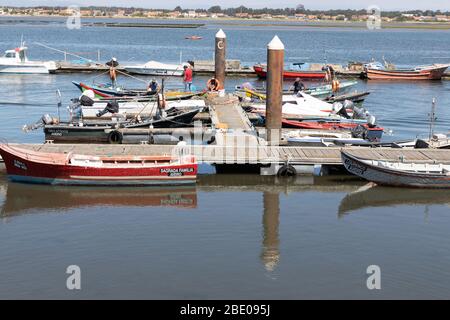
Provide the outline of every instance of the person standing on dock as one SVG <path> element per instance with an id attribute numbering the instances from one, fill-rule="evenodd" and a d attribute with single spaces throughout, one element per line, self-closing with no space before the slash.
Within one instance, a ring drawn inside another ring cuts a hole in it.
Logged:
<path id="1" fill-rule="evenodd" d="M 185 65 L 184 66 L 184 70 L 183 79 L 185 91 L 189 91 L 190 92 L 191 90 L 193 75 L 192 69 L 189 66 Z"/>
<path id="2" fill-rule="evenodd" d="M 116 86 L 117 75 L 116 72 L 116 68 L 119 64 L 116 58 L 115 57 L 111 57 L 113 58 L 108 62 L 105 64 L 110 67 L 109 72 L 110 77 L 112 86 L 114 89 Z"/>

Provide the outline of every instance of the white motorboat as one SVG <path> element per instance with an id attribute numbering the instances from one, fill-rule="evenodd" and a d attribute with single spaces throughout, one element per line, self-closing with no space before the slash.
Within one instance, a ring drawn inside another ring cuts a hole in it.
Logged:
<path id="1" fill-rule="evenodd" d="M 337 119 L 343 119 L 351 117 L 356 118 L 366 118 L 368 115 L 364 109 L 356 107 L 350 101 L 343 103 L 335 103 L 333 104 L 323 101 L 303 92 L 300 92 L 296 95 L 283 95 L 282 100 L 282 115 L 284 119 L 295 118 L 309 118 L 311 117 Z M 252 111 L 261 114 L 265 114 L 266 108 L 266 103 L 256 103 L 254 104 L 250 104 Z"/>
<path id="2" fill-rule="evenodd" d="M 12 50 L 7 50 L 1 58 L 0 56 L 0 73 L 30 74 L 46 74 L 54 72 L 57 68 L 55 61 L 30 61 L 27 57 L 26 52 L 28 48 L 22 42 L 21 46 Z"/>
<path id="3" fill-rule="evenodd" d="M 184 72 L 184 68 L 183 68 L 185 64 L 168 64 L 162 63 L 155 61 L 150 61 L 146 63 L 139 65 L 127 65 L 123 67 L 127 72 L 135 74 L 147 75 L 160 76 L 182 76 Z"/>

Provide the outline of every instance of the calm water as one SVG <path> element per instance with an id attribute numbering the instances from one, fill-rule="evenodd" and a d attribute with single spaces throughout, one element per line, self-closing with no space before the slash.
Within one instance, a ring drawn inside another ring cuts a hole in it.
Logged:
<path id="1" fill-rule="evenodd" d="M 0 172 L 0 298 L 338 298 L 450 298 L 450 241 L 448 235 L 450 228 L 450 192 L 377 188 L 356 192 L 364 183 L 351 177 L 301 177 L 291 182 L 256 176 L 202 176 L 196 187 L 178 189 L 114 188 L 76 188 L 33 186 L 11 183 Z M 324 55 L 332 62 L 386 57 L 396 64 L 418 64 L 450 61 L 450 31 L 387 30 L 371 32 L 365 30 L 277 27 L 264 28 L 222 25 L 229 39 L 228 56 L 250 64 L 265 60 L 265 46 L 276 33 L 285 42 L 287 62 L 304 61 L 323 61 Z M 211 43 L 219 26 L 210 24 L 198 30 L 166 29 L 85 28 L 71 32 L 58 23 L 35 25 L 1 25 L 0 48 L 7 49 L 17 46 L 22 33 L 30 48 L 30 59 L 60 59 L 61 55 L 32 44 L 38 42 L 75 52 L 93 52 L 100 48 L 105 59 L 113 55 L 122 60 L 146 61 L 150 59 L 177 62 L 181 50 L 184 59 L 212 59 Z M 428 130 L 427 118 L 432 97 L 438 100 L 438 131 L 448 132 L 450 116 L 450 81 L 428 83 L 360 83 L 358 88 L 372 91 L 365 104 L 378 118 L 381 125 L 394 131 L 394 138 L 411 138 Z M 0 75 L 1 137 L 9 141 L 26 142 L 43 142 L 42 132 L 22 133 L 21 126 L 38 120 L 43 113 L 56 113 L 55 89 L 61 90 L 65 104 L 78 93 L 71 80 L 91 82 L 94 74 L 33 76 Z M 75 292 L 66 289 L 66 267 L 73 264 L 80 265 L 82 272 L 82 290 Z M 366 287 L 366 268 L 373 264 L 381 266 L 382 290 L 370 292 Z M 183 36 L 197 34 L 205 38 L 200 41 L 186 41 Z M 135 87 L 143 84 L 134 80 L 122 79 L 122 83 Z M 229 88 L 245 80 L 233 78 L 226 83 Z M 206 78 L 195 78 L 196 86 L 203 87 Z M 180 80 L 169 80 L 171 86 L 178 86 Z"/>

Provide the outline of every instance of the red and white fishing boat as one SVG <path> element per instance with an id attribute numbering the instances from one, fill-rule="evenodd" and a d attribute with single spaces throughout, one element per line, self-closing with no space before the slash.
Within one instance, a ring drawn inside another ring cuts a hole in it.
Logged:
<path id="1" fill-rule="evenodd" d="M 306 79 L 315 79 L 320 80 L 325 78 L 326 74 L 326 72 L 321 70 L 316 71 L 306 70 L 284 70 L 283 73 L 283 78 L 286 79 L 290 79 L 292 80 L 297 78 Z M 259 64 L 253 66 L 254 70 L 258 77 L 262 78 L 266 78 L 267 74 L 267 66 L 265 65 Z"/>
<path id="2" fill-rule="evenodd" d="M 0 144 L 0 153 L 4 161 L 9 178 L 13 181 L 22 182 L 61 185 L 169 185 L 192 184 L 196 182 L 197 164 L 194 156 L 185 156 L 175 159 L 169 156 L 96 156 L 67 153 L 51 153 L 35 151 L 6 144 Z"/>
<path id="3" fill-rule="evenodd" d="M 435 64 L 427 66 L 419 66 L 412 69 L 396 69 L 392 70 L 380 68 L 371 67 L 370 63 L 366 68 L 366 75 L 369 80 L 440 80 L 442 77 L 445 71 L 450 65 L 448 64 Z"/>

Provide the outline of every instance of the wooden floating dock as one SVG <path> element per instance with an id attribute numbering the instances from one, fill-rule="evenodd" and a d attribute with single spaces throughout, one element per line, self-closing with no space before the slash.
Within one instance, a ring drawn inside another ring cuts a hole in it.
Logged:
<path id="1" fill-rule="evenodd" d="M 105 72 L 109 70 L 109 67 L 105 66 L 104 64 L 95 62 L 79 63 L 74 63 L 67 61 L 58 61 L 56 73 L 94 73 Z M 236 67 L 231 64 L 225 70 L 227 76 L 256 77 L 256 74 L 252 68 L 242 66 Z M 195 65 L 193 69 L 194 75 L 205 76 L 210 76 L 214 75 L 214 65 L 210 63 L 201 63 L 197 65 L 194 60 Z M 361 78 L 361 71 L 344 70 L 342 71 L 336 71 L 336 75 L 341 78 Z M 450 71 L 443 74 L 442 80 L 450 80 Z M 120 66 L 116 69 L 122 72 L 127 72 Z"/>
<path id="2" fill-rule="evenodd" d="M 99 62 L 74 63 L 69 61 L 58 61 L 56 73 L 97 73 L 109 71 L 109 67 Z M 225 72 L 227 76 L 256 77 L 255 71 L 250 67 L 242 66 L 239 60 L 227 60 L 227 63 Z M 194 67 L 193 69 L 194 75 L 203 76 L 210 76 L 214 75 L 214 63 L 211 61 L 194 61 Z M 337 71 L 336 73 L 339 77 L 346 78 L 358 78 L 362 75 L 360 71 Z M 121 72 L 128 73 L 120 65 L 116 69 Z"/>
<path id="3" fill-rule="evenodd" d="M 335 147 L 308 147 L 286 146 L 267 146 L 259 145 L 255 147 L 208 145 L 190 145 L 182 149 L 184 153 L 189 153 L 195 155 L 199 163 L 205 163 L 217 165 L 233 165 L 237 164 L 267 166 L 272 164 L 281 165 L 288 163 L 294 166 L 341 166 L 341 148 Z M 16 146 L 37 151 L 63 153 L 72 153 L 92 155 L 134 155 L 138 156 L 147 155 L 177 155 L 181 148 L 173 145 L 119 145 L 97 144 L 21 144 Z M 437 161 L 442 162 L 450 162 L 450 150 L 428 149 L 404 149 L 382 148 L 352 147 L 346 147 L 345 150 L 358 157 L 377 160 L 396 161 L 402 159 L 406 162 L 416 163 Z"/>
<path id="4" fill-rule="evenodd" d="M 98 61 L 93 61 L 82 63 L 77 63 L 69 61 L 57 61 L 57 69 L 55 73 L 88 73 L 105 72 L 109 70 L 109 67 Z M 244 77 L 249 76 L 257 76 L 253 69 L 253 68 L 242 66 L 239 60 L 227 60 L 225 73 L 229 76 L 240 76 Z M 194 61 L 194 67 L 193 69 L 194 75 L 200 75 L 209 76 L 214 75 L 215 69 L 213 61 L 206 61 L 200 60 L 198 61 Z M 120 64 L 116 69 L 121 72 L 128 73 Z"/>

